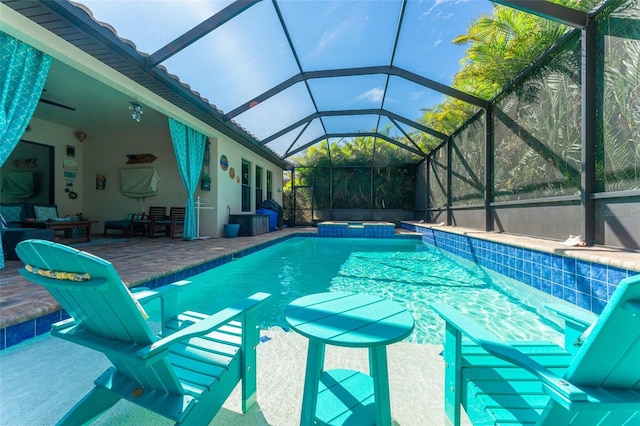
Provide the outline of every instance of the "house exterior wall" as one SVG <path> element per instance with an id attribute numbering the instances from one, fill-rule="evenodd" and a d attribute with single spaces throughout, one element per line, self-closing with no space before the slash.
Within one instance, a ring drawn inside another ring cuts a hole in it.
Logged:
<path id="1" fill-rule="evenodd" d="M 143 118 L 141 123 L 132 122 L 129 128 L 111 129 L 100 123 L 88 123 L 81 128 L 88 136 L 82 144 L 74 135 L 77 130 L 34 118 L 29 133 L 25 134 L 24 139 L 55 147 L 55 200 L 61 216 L 80 213 L 99 222 L 92 226 L 92 233 L 101 233 L 105 220 L 123 219 L 127 213 L 147 211 L 150 205 L 181 206 L 185 204 L 187 195 L 178 172 L 168 126 L 148 126 Z M 200 196 L 205 208 L 201 210 L 200 234 L 218 238 L 223 235 L 223 224 L 227 223 L 229 208 L 233 214 L 241 211 L 241 185 L 228 175 L 232 166 L 236 175 L 241 174 L 241 162 L 243 158 L 252 163 L 252 177 L 257 165 L 273 173 L 273 198 L 282 205 L 282 168 L 228 137 L 106 65 L 8 8 L 0 4 L 3 16 L 0 25 L 1 30 L 52 56 L 55 61 L 59 61 L 107 85 L 112 89 L 140 102 L 147 111 L 151 108 L 166 116 L 170 116 L 209 137 L 211 142 L 209 171 L 213 179 L 211 191 L 196 190 L 195 197 Z M 141 167 L 156 167 L 160 177 L 157 196 L 139 200 L 126 197 L 120 193 L 120 168 Z M 77 178 L 74 187 L 79 197 L 72 201 L 64 191 L 65 183 L 62 161 L 65 157 L 67 145 L 76 146 Z M 127 154 L 139 154 L 150 153 L 158 157 L 153 163 L 140 165 L 127 165 Z M 96 173 L 108 175 L 105 190 L 96 190 Z M 220 166 L 220 157 L 223 153 L 229 158 L 229 168 L 224 172 Z M 255 211 L 255 182 L 252 182 L 252 206 L 251 211 Z"/>
<path id="2" fill-rule="evenodd" d="M 84 148 L 74 135 L 75 129 L 70 128 L 34 118 L 30 123 L 29 130 L 23 135 L 22 140 L 33 142 L 54 147 L 54 202 L 58 207 L 58 214 L 62 217 L 69 215 L 74 215 L 83 212 L 84 200 L 83 166 L 84 152 Z M 72 159 L 77 162 L 78 169 L 76 172 L 73 189 L 79 196 L 75 199 L 71 199 L 65 191 L 65 183 L 64 170 L 62 166 L 65 158 L 72 158 L 66 156 L 67 145 L 75 148 L 75 155 Z"/>
<path id="3" fill-rule="evenodd" d="M 241 175 L 243 158 L 251 163 L 251 213 L 261 207 L 255 205 L 255 172 L 256 166 L 263 167 L 263 186 L 264 194 L 263 198 L 266 199 L 266 172 L 271 171 L 273 175 L 273 199 L 281 205 L 283 204 L 282 195 L 282 169 L 255 153 L 241 146 L 225 136 L 221 136 L 216 140 L 215 147 L 211 152 L 211 168 L 213 180 L 212 185 L 217 183 L 217 215 L 218 221 L 216 229 L 216 236 L 223 236 L 223 225 L 227 223 L 229 214 L 240 214 L 242 205 L 242 179 Z M 220 159 L 223 154 L 228 158 L 228 170 L 223 170 L 220 164 Z M 233 178 L 230 176 L 233 168 Z"/>
<path id="4" fill-rule="evenodd" d="M 187 194 L 178 171 L 168 126 L 154 127 L 142 126 L 132 121 L 133 126 L 126 129 L 86 129 L 87 139 L 81 144 L 74 135 L 76 130 L 34 118 L 31 123 L 31 130 L 25 134 L 24 139 L 54 147 L 54 169 L 55 201 L 61 216 L 81 214 L 98 222 L 92 225 L 92 233 L 101 233 L 106 220 L 124 219 L 128 213 L 147 212 L 149 207 L 157 205 L 169 207 L 185 205 Z M 273 198 L 282 205 L 282 170 L 276 165 L 222 135 L 219 139 L 211 136 L 209 173 L 213 179 L 210 191 L 202 191 L 199 186 L 194 197 L 199 196 L 203 207 L 200 213 L 200 234 L 216 238 L 223 236 L 223 226 L 228 220 L 228 205 L 232 215 L 241 211 L 241 185 L 235 178 L 240 175 L 242 159 L 250 160 L 254 174 L 256 165 L 273 173 Z M 120 192 L 120 169 L 151 166 L 157 169 L 160 177 L 157 196 L 137 199 L 127 197 Z M 63 161 L 66 157 L 67 144 L 73 146 L 78 167 L 74 188 L 79 196 L 74 200 L 70 199 L 65 191 Z M 158 157 L 154 162 L 146 164 L 127 164 L 127 155 L 149 153 Z M 107 175 L 105 190 L 96 189 L 96 174 Z M 229 159 L 226 172 L 220 165 L 220 157 L 223 153 Z M 252 181 L 252 211 L 257 210 L 254 201 L 255 188 Z M 234 179 L 230 179 L 230 171 L 233 167 Z"/>

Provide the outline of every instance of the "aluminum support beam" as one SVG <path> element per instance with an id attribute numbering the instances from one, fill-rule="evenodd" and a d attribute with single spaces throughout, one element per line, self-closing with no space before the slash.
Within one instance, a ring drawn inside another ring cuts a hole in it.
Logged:
<path id="1" fill-rule="evenodd" d="M 596 17 L 590 17 L 588 24 L 582 31 L 582 37 L 581 60 L 582 64 L 581 77 L 582 81 L 581 94 L 582 98 L 581 107 L 581 162 L 582 166 L 581 177 L 582 234 L 585 241 L 590 245 L 595 244 L 595 201 L 591 196 L 596 190 L 596 158 L 595 151 L 598 144 L 598 138 L 602 138 L 602 132 L 597 130 L 597 123 L 603 118 L 598 116 L 598 96 L 597 92 L 598 86 L 597 75 L 598 57 L 604 57 L 598 54 L 597 41 L 598 41 Z"/>

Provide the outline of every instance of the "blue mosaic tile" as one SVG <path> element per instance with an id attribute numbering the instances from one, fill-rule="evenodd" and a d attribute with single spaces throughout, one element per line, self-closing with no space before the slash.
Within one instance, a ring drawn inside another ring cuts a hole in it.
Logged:
<path id="1" fill-rule="evenodd" d="M 607 281 L 609 283 L 613 283 L 617 284 L 618 283 L 623 279 L 627 277 L 627 275 L 626 270 L 624 270 L 617 268 L 613 267 L 609 267 L 608 269 L 606 282 Z"/>
<path id="2" fill-rule="evenodd" d="M 18 344 L 28 339 L 35 337 L 35 320 L 28 320 L 28 321 L 10 326 L 6 328 L 6 348 L 8 348 Z"/>
<path id="3" fill-rule="evenodd" d="M 607 272 L 608 266 L 595 263 L 591 263 L 591 277 L 592 279 L 605 282 L 607 279 Z"/>
<path id="4" fill-rule="evenodd" d="M 618 286 L 615 284 L 611 284 L 611 283 L 607 285 L 607 287 L 608 295 L 607 300 L 609 300 L 617 288 Z"/>
<path id="5" fill-rule="evenodd" d="M 575 290 L 571 289 L 565 287 L 564 290 L 564 297 L 563 295 L 564 300 L 573 304 L 576 304 L 577 294 Z"/>
<path id="6" fill-rule="evenodd" d="M 532 254 L 532 262 L 535 264 L 541 265 L 542 263 L 542 253 L 540 252 L 534 251 Z"/>
<path id="7" fill-rule="evenodd" d="M 560 299 L 564 299 L 564 288 L 563 286 L 559 284 L 553 283 L 552 285 L 552 289 L 551 294 L 554 296 L 559 298 Z"/>
<path id="8" fill-rule="evenodd" d="M 515 279 L 520 282 L 522 282 L 523 281 L 524 273 L 522 270 L 517 270 L 516 272 Z"/>
<path id="9" fill-rule="evenodd" d="M 471 259 L 491 270 L 516 279 L 526 284 L 552 294 L 559 295 L 562 289 L 563 299 L 589 310 L 599 311 L 602 304 L 611 297 L 619 281 L 628 275 L 634 275 L 640 272 L 633 272 L 618 268 L 534 250 L 516 247 L 490 241 L 481 240 L 437 230 L 429 230 L 434 245 L 468 259 Z"/>
<path id="10" fill-rule="evenodd" d="M 61 320 L 61 312 L 57 311 L 35 319 L 35 334 L 36 336 L 44 334 L 50 331 L 53 324 Z"/>
<path id="11" fill-rule="evenodd" d="M 571 274 L 575 273 L 576 266 L 576 260 L 572 258 L 564 257 L 563 258 L 563 270 L 566 272 L 573 273 Z"/>
<path id="12" fill-rule="evenodd" d="M 538 263 L 534 263 L 532 266 L 532 275 L 536 277 L 541 277 L 542 275 L 542 265 Z"/>
<path id="13" fill-rule="evenodd" d="M 552 268 L 561 270 L 563 265 L 562 256 L 552 255 L 551 260 L 551 266 Z"/>
<path id="14" fill-rule="evenodd" d="M 576 289 L 577 287 L 577 281 L 575 273 L 563 272 L 563 285 L 568 288 Z"/>
<path id="15" fill-rule="evenodd" d="M 595 280 L 592 280 L 591 284 L 592 296 L 599 299 L 606 300 L 608 299 L 608 294 L 607 283 Z"/>
<path id="16" fill-rule="evenodd" d="M 578 275 L 577 277 L 576 275 L 577 280 L 576 281 L 576 288 L 579 292 L 590 295 L 591 293 L 591 281 L 589 278 Z"/>
<path id="17" fill-rule="evenodd" d="M 580 260 L 576 260 L 576 274 L 587 277 L 591 277 L 591 266 L 590 262 Z"/>
<path id="18" fill-rule="evenodd" d="M 595 298 L 592 298 L 591 309 L 591 311 L 598 315 L 601 314 L 605 307 L 607 303 L 606 301 Z"/>
<path id="19" fill-rule="evenodd" d="M 592 297 L 589 295 L 578 292 L 576 295 L 576 303 L 578 306 L 588 310 L 591 311 L 591 305 Z"/>

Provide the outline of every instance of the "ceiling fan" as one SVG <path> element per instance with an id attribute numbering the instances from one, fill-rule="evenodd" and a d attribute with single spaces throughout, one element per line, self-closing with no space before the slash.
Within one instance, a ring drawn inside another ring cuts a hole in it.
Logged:
<path id="1" fill-rule="evenodd" d="M 39 102 L 58 107 L 72 111 L 76 111 L 76 108 L 71 107 L 57 102 L 45 99 L 41 97 L 39 100 Z M 47 89 L 43 89 L 43 93 L 47 91 Z"/>

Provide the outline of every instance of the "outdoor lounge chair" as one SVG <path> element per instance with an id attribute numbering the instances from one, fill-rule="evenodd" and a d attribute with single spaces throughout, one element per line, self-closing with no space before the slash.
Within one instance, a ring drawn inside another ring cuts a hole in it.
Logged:
<path id="1" fill-rule="evenodd" d="M 589 327 L 590 315 L 555 305 L 549 307 L 566 321 L 565 349 L 551 343 L 531 342 L 508 343 L 501 341 L 494 335 L 447 305 L 437 304 L 432 307 L 447 321 L 444 353 L 445 369 L 445 416 L 451 424 L 460 425 L 461 404 L 474 425 L 529 424 L 548 425 L 623 425 L 640 424 L 640 275 L 622 280 L 598 319 Z M 470 340 L 462 340 L 463 334 Z"/>
<path id="2" fill-rule="evenodd" d="M 260 337 L 256 325 L 256 307 L 270 295 L 257 293 L 236 305 L 209 316 L 190 311 L 177 314 L 177 295 L 188 281 L 180 281 L 155 290 L 143 290 L 132 294 L 125 286 L 111 263 L 87 253 L 63 245 L 41 240 L 26 240 L 17 245 L 17 253 L 26 266 L 19 271 L 25 278 L 47 288 L 72 318 L 53 325 L 51 334 L 104 353 L 113 365 L 94 381 L 95 387 L 65 415 L 60 424 L 77 425 L 92 421 L 122 398 L 167 417 L 179 424 L 206 425 L 211 421 L 238 382 L 242 380 L 242 411 L 248 410 L 256 400 L 256 348 Z M 140 304 L 158 297 L 161 303 L 162 336 L 153 335 Z"/>

